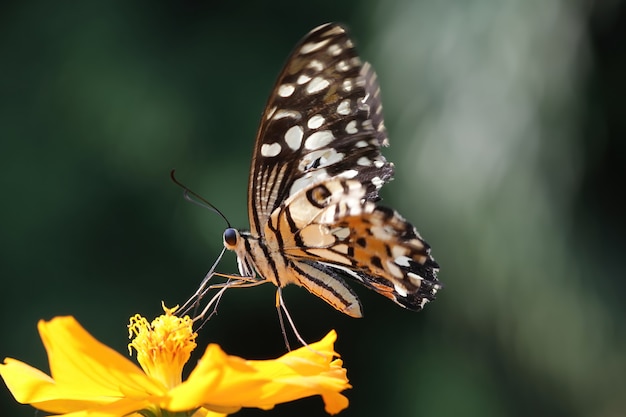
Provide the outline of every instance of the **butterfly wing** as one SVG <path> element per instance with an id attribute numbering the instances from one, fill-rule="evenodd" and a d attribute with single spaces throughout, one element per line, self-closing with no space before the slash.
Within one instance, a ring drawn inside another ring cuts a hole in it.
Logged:
<path id="1" fill-rule="evenodd" d="M 343 278 L 355 279 L 408 309 L 420 310 L 440 288 L 436 275 L 438 266 L 430 255 L 430 248 L 421 238 L 413 226 L 393 210 L 376 206 L 378 191 L 393 175 L 393 166 L 381 154 L 381 147 L 388 144 L 376 74 L 369 64 L 361 62 L 344 28 L 336 24 L 326 24 L 313 30 L 297 45 L 280 74 L 265 109 L 257 135 L 249 179 L 248 200 L 251 229 L 249 234 L 242 233 L 243 240 L 229 243 L 231 249 L 255 268 L 264 279 L 281 287 L 291 283 L 301 285 L 339 310 L 353 317 L 361 317 L 362 309 L 356 295 Z"/>
<path id="2" fill-rule="evenodd" d="M 345 289 L 346 285 L 342 278 L 352 278 L 408 309 L 420 310 L 426 302 L 434 299 L 437 292 L 441 287 L 436 277 L 438 266 L 430 254 L 430 247 L 421 237 L 415 228 L 394 210 L 379 206 L 365 199 L 367 188 L 358 181 L 335 178 L 311 186 L 291 196 L 271 216 L 268 226 L 268 233 L 275 230 L 283 239 L 282 253 L 296 265 L 305 264 L 311 267 L 322 265 L 319 272 L 298 278 L 299 283 L 318 295 L 340 310 L 356 308 L 350 297 L 352 292 Z M 336 282 L 329 280 L 328 276 L 336 278 Z"/>
<path id="3" fill-rule="evenodd" d="M 381 186 L 392 178 L 393 166 L 380 154 L 380 148 L 387 145 L 387 136 L 383 121 L 379 87 L 374 72 L 369 64 L 361 62 L 350 39 L 342 26 L 330 23 L 314 29 L 295 48 L 279 76 L 264 112 L 256 139 L 249 180 L 248 203 L 251 232 L 257 236 L 264 236 L 264 228 L 272 212 L 291 196 L 312 184 L 335 177 L 358 180 L 365 188 L 365 199 L 376 200 Z"/>

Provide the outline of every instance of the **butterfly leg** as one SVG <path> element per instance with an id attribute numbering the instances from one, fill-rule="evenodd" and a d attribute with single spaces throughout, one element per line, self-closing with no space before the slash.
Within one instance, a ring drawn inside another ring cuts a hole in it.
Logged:
<path id="1" fill-rule="evenodd" d="M 191 304 L 197 306 L 202 298 L 210 291 L 214 289 L 221 289 L 239 287 L 255 286 L 264 283 L 266 280 L 260 280 L 255 277 L 247 277 L 238 275 L 226 274 L 215 272 L 211 275 L 227 278 L 228 281 L 207 286 L 205 285 L 198 290 L 185 304 L 186 307 L 191 301 L 195 301 Z M 219 292 L 223 293 L 224 289 Z M 252 284 L 250 285 L 244 285 L 246 284 Z"/>
<path id="2" fill-rule="evenodd" d="M 252 287 L 266 281 L 260 281 L 254 277 L 245 277 L 233 275 L 229 275 L 215 272 L 215 269 L 221 260 L 227 248 L 223 248 L 216 260 L 204 277 L 200 285 L 196 291 L 183 305 L 179 310 L 181 314 L 187 314 L 193 309 L 194 320 L 198 319 L 202 320 L 210 308 L 213 304 L 217 305 L 226 288 L 235 287 L 242 287 L 244 283 L 250 283 Z M 210 300 L 208 304 L 199 315 L 196 315 L 196 311 L 203 297 L 210 291 L 218 288 L 221 290 Z M 217 284 L 209 285 L 210 280 L 216 275 L 226 278 L 230 281 Z M 215 313 L 215 309 L 205 321 L 206 322 Z"/>
<path id="3" fill-rule="evenodd" d="M 237 275 L 231 275 L 219 273 L 215 273 L 213 274 L 228 279 L 228 281 L 211 285 L 203 288 L 201 292 L 197 291 L 185 304 L 186 307 L 192 300 L 196 300 L 192 304 L 187 307 L 187 312 L 191 307 L 192 305 L 197 307 L 200 303 L 201 299 L 210 291 L 214 289 L 220 289 L 218 294 L 222 294 L 226 288 L 232 288 L 236 287 L 241 288 L 256 286 L 266 282 L 266 280 L 260 280 L 255 277 L 244 277 Z"/>
<path id="4" fill-rule="evenodd" d="M 215 269 L 221 260 L 224 254 L 226 249 L 223 248 L 216 260 L 209 270 L 206 274 L 195 293 L 184 303 L 180 310 L 182 314 L 186 314 L 190 310 L 192 306 L 197 307 L 199 304 L 202 298 L 209 290 L 207 287 L 210 280 L 215 274 Z"/>
<path id="5" fill-rule="evenodd" d="M 213 275 L 229 279 L 230 280 L 242 281 L 247 282 L 257 282 L 260 280 L 256 277 L 249 277 L 237 275 L 220 273 L 216 271 Z M 214 284 L 217 285 L 221 285 L 219 284 Z"/>
<path id="6" fill-rule="evenodd" d="M 278 313 L 281 330 L 287 349 L 290 351 L 290 347 L 285 326 L 282 313 L 284 312 L 286 318 L 294 334 L 299 342 L 304 346 L 309 346 L 307 344 L 299 333 L 293 321 L 283 300 L 281 288 L 279 287 L 276 293 L 276 306 Z"/>
<path id="7" fill-rule="evenodd" d="M 215 284 L 205 288 L 198 299 L 193 305 L 197 306 L 200 299 L 208 292 L 213 289 L 219 289 L 219 291 L 213 296 L 209 302 L 200 313 L 194 316 L 193 322 L 201 320 L 202 322 L 198 329 L 202 328 L 207 321 L 214 315 L 217 314 L 217 307 L 221 298 L 227 289 L 232 288 L 243 288 L 254 287 L 269 282 L 265 280 L 259 280 L 251 281 L 249 277 L 234 277 L 234 280 L 223 283 Z M 207 314 L 212 307 L 213 309 L 207 317 Z M 188 306 L 187 311 L 192 307 Z"/>
<path id="8" fill-rule="evenodd" d="M 283 303 L 281 289 L 279 286 L 276 293 L 276 306 L 282 335 L 284 339 L 285 345 L 288 351 L 291 351 L 291 349 L 286 331 L 282 313 L 281 308 L 283 308 Z"/>

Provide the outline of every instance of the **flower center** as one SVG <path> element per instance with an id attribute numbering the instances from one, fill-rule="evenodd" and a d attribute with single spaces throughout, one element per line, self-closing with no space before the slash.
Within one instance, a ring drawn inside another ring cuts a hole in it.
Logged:
<path id="1" fill-rule="evenodd" d="M 185 364 L 189 359 L 191 353 L 196 346 L 195 339 L 197 335 L 192 328 L 193 321 L 188 315 L 181 318 L 173 315 L 179 306 L 169 309 L 163 305 L 165 314 L 158 317 L 149 323 L 147 319 L 137 314 L 130 319 L 129 330 L 129 337 L 135 336 L 128 346 L 131 356 L 133 347 L 137 353 L 137 359 L 146 374 L 164 383 L 166 387 L 171 388 L 182 383 L 182 371 Z"/>

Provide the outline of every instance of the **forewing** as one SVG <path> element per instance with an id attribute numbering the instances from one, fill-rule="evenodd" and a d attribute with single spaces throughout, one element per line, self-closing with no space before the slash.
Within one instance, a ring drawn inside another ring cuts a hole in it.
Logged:
<path id="1" fill-rule="evenodd" d="M 249 180 L 248 201 L 251 232 L 264 236 L 264 227 L 271 213 L 289 197 L 317 182 L 335 177 L 357 180 L 365 188 L 365 200 L 377 200 L 379 188 L 393 176 L 393 166 L 380 154 L 380 148 L 388 142 L 383 120 L 379 89 L 375 74 L 370 65 L 361 61 L 345 29 L 338 24 L 326 24 L 311 31 L 293 51 L 279 76 L 265 109 L 257 135 Z"/>

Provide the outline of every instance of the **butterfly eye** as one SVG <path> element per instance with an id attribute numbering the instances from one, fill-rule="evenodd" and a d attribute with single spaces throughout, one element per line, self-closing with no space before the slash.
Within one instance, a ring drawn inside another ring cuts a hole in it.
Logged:
<path id="1" fill-rule="evenodd" d="M 229 228 L 224 231 L 223 238 L 224 244 L 227 248 L 231 250 L 235 248 L 237 243 L 238 237 L 238 233 L 236 229 L 232 228 Z"/>

